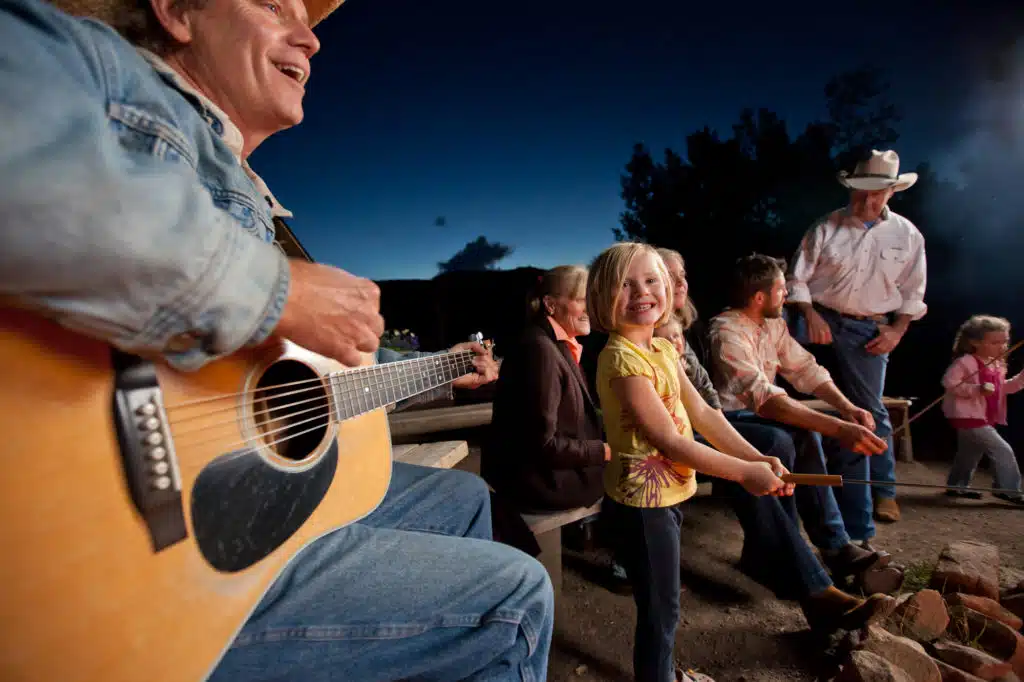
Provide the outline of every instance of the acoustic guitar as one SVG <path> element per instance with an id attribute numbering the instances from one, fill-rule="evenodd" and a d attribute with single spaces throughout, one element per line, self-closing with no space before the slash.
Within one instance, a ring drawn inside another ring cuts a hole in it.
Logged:
<path id="1" fill-rule="evenodd" d="M 4 465 L 0 488 L 0 618 L 0 680 L 7 682 L 195 682 L 206 678 L 283 566 L 314 539 L 367 515 L 380 503 L 389 485 L 392 463 L 386 406 L 445 384 L 472 371 L 472 350 L 377 365 L 368 354 L 360 367 L 349 368 L 280 339 L 211 363 L 195 373 L 178 372 L 162 362 L 124 354 L 31 313 L 0 308 L 0 431 Z"/>

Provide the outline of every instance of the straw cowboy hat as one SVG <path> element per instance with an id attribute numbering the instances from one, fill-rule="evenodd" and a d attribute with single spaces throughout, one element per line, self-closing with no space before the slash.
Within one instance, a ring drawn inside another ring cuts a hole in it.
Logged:
<path id="1" fill-rule="evenodd" d="M 114 17 L 136 5 L 136 0 L 51 0 L 58 8 L 72 15 L 92 17 L 113 25 Z M 315 26 L 339 7 L 346 0 L 303 0 L 308 13 L 311 27 Z"/>
<path id="2" fill-rule="evenodd" d="M 896 152 L 889 150 L 883 152 L 872 150 L 870 158 L 858 163 L 852 174 L 842 170 L 838 174 L 838 179 L 841 184 L 851 189 L 864 190 L 879 190 L 891 188 L 895 191 L 903 191 L 912 186 L 918 180 L 918 175 L 913 172 L 899 174 L 899 158 Z"/>

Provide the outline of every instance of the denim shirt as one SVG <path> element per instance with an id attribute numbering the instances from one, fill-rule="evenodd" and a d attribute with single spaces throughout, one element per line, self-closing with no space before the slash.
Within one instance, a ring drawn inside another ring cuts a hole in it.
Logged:
<path id="1" fill-rule="evenodd" d="M 279 320 L 289 288 L 288 260 L 274 244 L 273 214 L 287 215 L 240 158 L 240 133 L 219 109 L 101 22 L 68 16 L 43 0 L 1 0 L 0 13 L 0 211 L 3 229 L 0 257 L 0 303 L 34 309 L 75 330 L 136 354 L 161 354 L 177 369 L 194 370 L 215 358 L 265 340 Z"/>

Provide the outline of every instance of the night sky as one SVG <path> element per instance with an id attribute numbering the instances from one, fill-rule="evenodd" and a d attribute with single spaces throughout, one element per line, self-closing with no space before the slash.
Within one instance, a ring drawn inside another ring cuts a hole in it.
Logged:
<path id="1" fill-rule="evenodd" d="M 781 114 L 795 136 L 810 119 L 824 116 L 824 85 L 832 74 L 869 62 L 888 68 L 895 102 L 905 114 L 897 150 L 906 170 L 927 159 L 939 166 L 963 131 L 966 102 L 982 77 L 978 54 L 1004 16 L 993 2 L 967 10 L 964 3 L 881 4 L 859 3 L 776 3 L 747 6 L 732 2 L 687 3 L 680 0 L 587 1 L 579 0 L 349 0 L 316 29 L 323 48 L 313 60 L 303 123 L 268 140 L 250 160 L 281 202 L 296 214 L 290 223 L 314 258 L 377 280 L 433 277 L 442 262 L 479 235 L 516 247 L 500 268 L 589 262 L 612 238 L 622 206 L 618 180 L 635 142 L 645 142 L 658 156 L 666 145 L 682 153 L 685 136 L 707 124 L 727 138 L 742 106 L 767 107 Z"/>

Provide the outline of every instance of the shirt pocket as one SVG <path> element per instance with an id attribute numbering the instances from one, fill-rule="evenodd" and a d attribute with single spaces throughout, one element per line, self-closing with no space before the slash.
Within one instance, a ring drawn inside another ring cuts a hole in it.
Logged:
<path id="1" fill-rule="evenodd" d="M 910 252 L 908 248 L 897 246 L 889 246 L 881 249 L 880 255 L 881 267 L 887 276 L 894 278 L 902 272 L 910 258 Z"/>
<path id="2" fill-rule="evenodd" d="M 269 216 L 269 211 L 255 203 L 261 199 L 256 195 L 219 186 L 213 186 L 207 182 L 203 182 L 210 194 L 215 206 L 228 213 L 236 223 L 248 232 L 263 241 L 269 243 L 273 243 L 275 231 Z"/>
<path id="3" fill-rule="evenodd" d="M 172 162 L 183 162 L 195 168 L 195 154 L 187 138 L 178 128 L 143 108 L 121 102 L 110 102 L 107 111 L 111 126 L 122 147 L 128 151 Z"/>

